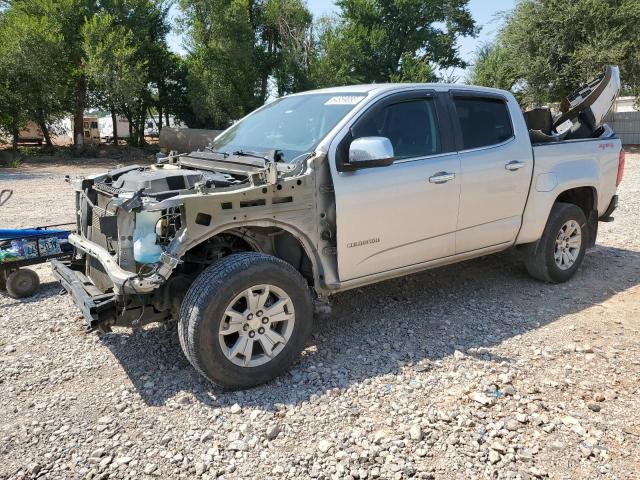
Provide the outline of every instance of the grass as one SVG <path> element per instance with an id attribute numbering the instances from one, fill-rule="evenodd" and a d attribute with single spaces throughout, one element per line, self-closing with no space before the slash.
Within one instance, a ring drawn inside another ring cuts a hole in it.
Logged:
<path id="1" fill-rule="evenodd" d="M 19 168 L 23 163 L 23 157 L 21 153 L 9 150 L 0 151 L 0 168 Z"/>
<path id="2" fill-rule="evenodd" d="M 158 144 L 148 144 L 143 147 L 135 147 L 127 145 L 86 145 L 82 148 L 78 149 L 72 145 L 50 147 L 42 146 L 20 146 L 16 150 L 0 145 L 0 168 L 19 168 L 26 163 L 43 163 L 91 160 L 106 160 L 111 159 L 126 162 L 141 162 L 146 163 L 155 161 L 155 155 L 159 150 Z"/>
<path id="3" fill-rule="evenodd" d="M 15 158 L 7 161 L 0 161 L 0 168 L 18 168 L 22 165 L 23 161 L 19 158 Z"/>

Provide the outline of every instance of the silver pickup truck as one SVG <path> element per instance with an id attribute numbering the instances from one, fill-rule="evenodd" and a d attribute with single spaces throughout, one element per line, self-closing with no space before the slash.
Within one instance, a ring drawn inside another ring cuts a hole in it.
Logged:
<path id="1" fill-rule="evenodd" d="M 616 189 L 622 177 L 624 154 L 620 140 L 590 111 L 576 109 L 575 115 L 559 119 L 541 108 L 524 116 L 511 93 L 488 88 L 434 84 L 385 84 L 333 88 L 286 96 L 267 104 L 227 129 L 205 150 L 160 158 L 155 166 L 130 166 L 73 181 L 77 199 L 77 233 L 68 238 L 77 251 L 72 262 L 52 261 L 53 271 L 85 316 L 90 329 L 109 330 L 113 325 L 139 327 L 147 323 L 177 321 L 181 346 L 192 365 L 208 379 L 226 388 L 242 388 L 265 382 L 282 372 L 301 353 L 311 329 L 314 308 L 324 307 L 332 294 L 372 283 L 513 248 L 518 250 L 532 276 L 546 282 L 566 282 L 577 272 L 587 248 L 595 244 L 598 221 L 609 221 L 617 203 Z M 582 101 L 600 87 L 592 85 L 579 96 Z"/>

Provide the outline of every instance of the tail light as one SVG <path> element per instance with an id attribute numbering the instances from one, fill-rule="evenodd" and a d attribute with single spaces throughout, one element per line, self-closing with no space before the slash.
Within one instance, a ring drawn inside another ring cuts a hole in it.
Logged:
<path id="1" fill-rule="evenodd" d="M 621 149 L 619 155 L 619 161 L 617 175 L 616 182 L 616 186 L 619 186 L 623 178 L 624 173 L 625 161 L 625 153 L 624 149 Z"/>

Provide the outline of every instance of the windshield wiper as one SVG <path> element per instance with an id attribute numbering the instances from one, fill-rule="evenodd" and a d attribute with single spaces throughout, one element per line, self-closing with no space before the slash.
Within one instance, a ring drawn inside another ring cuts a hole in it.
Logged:
<path id="1" fill-rule="evenodd" d="M 232 155 L 249 157 L 261 159 L 267 162 L 279 162 L 283 161 L 282 156 L 282 152 L 278 150 L 273 150 L 265 153 L 264 155 L 259 152 L 239 150 L 232 153 Z"/>
<path id="2" fill-rule="evenodd" d="M 206 147 L 205 148 L 211 153 L 221 155 L 225 158 L 226 158 L 230 155 L 228 152 L 220 151 L 215 151 L 210 145 Z"/>
<path id="3" fill-rule="evenodd" d="M 261 154 L 257 152 L 238 150 L 231 153 L 234 155 L 239 156 L 243 156 L 257 158 L 269 161 L 271 160 L 265 155 L 261 155 Z"/>

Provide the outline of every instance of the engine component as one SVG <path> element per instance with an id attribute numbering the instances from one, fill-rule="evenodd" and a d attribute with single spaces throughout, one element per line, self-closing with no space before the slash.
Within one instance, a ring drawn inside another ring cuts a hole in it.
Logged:
<path id="1" fill-rule="evenodd" d="M 161 211 L 141 211 L 136 214 L 136 223 L 133 236 L 134 240 L 134 257 L 136 262 L 146 264 L 158 262 L 163 251 L 161 246 L 156 241 L 156 225 L 161 218 Z"/>

